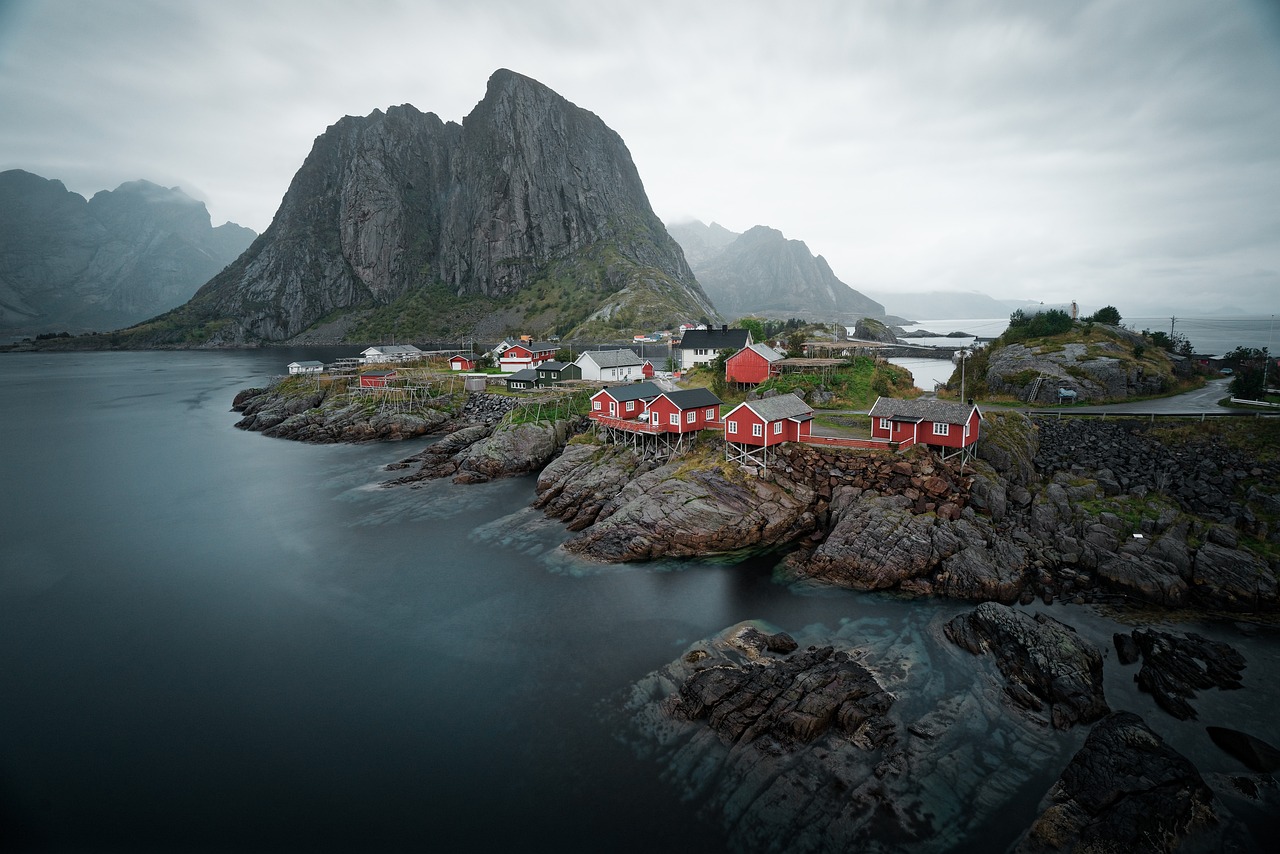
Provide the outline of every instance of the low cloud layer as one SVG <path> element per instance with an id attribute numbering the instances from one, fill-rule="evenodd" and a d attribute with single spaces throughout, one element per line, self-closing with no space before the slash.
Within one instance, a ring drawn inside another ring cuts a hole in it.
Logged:
<path id="1" fill-rule="evenodd" d="M 187 3 L 0 0 L 0 168 L 26 168 L 87 195 L 137 177 L 177 186 L 207 201 L 213 217 L 264 230 L 316 136 L 342 116 L 404 103 L 459 121 L 483 95 L 487 75 L 504 66 L 539 80 L 602 118 L 628 142 L 656 212 L 668 221 L 694 217 L 740 231 L 764 223 L 805 242 L 851 285 L 874 291 L 977 290 L 999 297 L 1117 305 L 1131 313 L 1277 312 L 1280 304 L 1280 19 L 1270 2 L 1011 2 L 617 3 L 583 2 Z"/>

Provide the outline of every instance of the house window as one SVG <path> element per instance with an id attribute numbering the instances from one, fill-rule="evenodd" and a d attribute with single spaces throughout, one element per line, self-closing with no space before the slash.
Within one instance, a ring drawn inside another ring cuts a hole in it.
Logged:
<path id="1" fill-rule="evenodd" d="M 938 436 L 945 436 L 949 435 L 949 424 L 945 423 L 933 422 L 933 435 Z"/>
<path id="2" fill-rule="evenodd" d="M 966 423 L 964 427 L 964 439 L 968 439 L 970 435 L 970 425 Z"/>
<path id="3" fill-rule="evenodd" d="M 602 405 L 601 401 L 597 400 L 593 402 L 593 409 L 597 411 L 602 410 Z"/>
<path id="4" fill-rule="evenodd" d="M 674 412 L 669 414 L 669 423 L 673 426 L 679 426 L 679 414 L 676 412 Z"/>
<path id="5" fill-rule="evenodd" d="M 775 435 L 780 435 L 782 432 L 782 428 L 783 426 L 781 421 L 774 423 L 774 427 L 773 431 Z"/>
<path id="6" fill-rule="evenodd" d="M 886 431 L 891 431 L 892 429 L 891 422 L 889 418 L 880 418 L 880 429 Z"/>
<path id="7" fill-rule="evenodd" d="M 627 401 L 626 406 L 626 411 L 630 412 L 634 411 L 635 405 L 635 401 Z"/>
<path id="8" fill-rule="evenodd" d="M 763 430 L 763 425 L 758 423 L 753 424 L 752 431 L 754 437 L 760 437 L 764 435 Z"/>
<path id="9" fill-rule="evenodd" d="M 710 420 L 714 420 L 715 417 L 714 412 L 714 408 L 708 408 L 705 415 L 706 419 Z"/>
<path id="10" fill-rule="evenodd" d="M 736 434 L 738 431 L 738 423 L 731 421 L 727 421 L 727 432 L 731 434 Z"/>
<path id="11" fill-rule="evenodd" d="M 696 412 L 691 410 L 686 415 L 686 423 L 694 423 L 696 416 Z"/>

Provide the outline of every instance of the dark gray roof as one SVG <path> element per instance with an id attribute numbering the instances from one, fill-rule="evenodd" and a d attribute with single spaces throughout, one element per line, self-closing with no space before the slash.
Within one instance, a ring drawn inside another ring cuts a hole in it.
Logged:
<path id="1" fill-rule="evenodd" d="M 527 349 L 533 352 L 544 352 L 549 350 L 553 351 L 559 349 L 559 345 L 553 342 L 538 342 L 516 341 L 510 346 L 519 346 Z"/>
<path id="2" fill-rule="evenodd" d="M 538 365 L 536 370 L 543 371 L 561 371 L 568 365 L 555 360 L 549 360 Z"/>
<path id="3" fill-rule="evenodd" d="M 745 402 L 745 405 L 766 421 L 774 421 L 789 418 L 804 420 L 812 418 L 812 408 L 806 403 L 794 394 L 788 393 L 765 399 Z"/>
<path id="4" fill-rule="evenodd" d="M 618 386 L 604 389 L 617 401 L 622 402 L 630 400 L 637 400 L 654 398 L 663 393 L 653 382 L 643 382 L 630 385 Z"/>
<path id="5" fill-rule="evenodd" d="M 710 329 L 706 330 L 691 330 L 684 333 L 680 345 L 681 349 L 708 349 L 712 350 L 731 349 L 735 352 L 747 346 L 750 333 L 747 329 Z"/>
<path id="6" fill-rule="evenodd" d="M 664 392 L 663 395 L 674 403 L 678 409 L 685 410 L 713 406 L 720 406 L 723 402 L 712 392 L 706 388 L 694 388 L 670 392 Z"/>
<path id="7" fill-rule="evenodd" d="M 934 422 L 962 425 L 966 422 L 975 407 L 969 404 L 928 399 L 907 400 L 879 397 L 870 411 L 870 417 L 913 422 L 917 423 L 922 420 Z"/>
<path id="8" fill-rule="evenodd" d="M 507 377 L 507 382 L 516 381 L 523 381 L 534 382 L 539 378 L 536 370 L 532 368 L 526 368 L 512 374 Z"/>
<path id="9" fill-rule="evenodd" d="M 595 351 L 587 351 L 580 354 L 579 359 L 589 357 L 598 367 L 613 367 L 636 366 L 642 365 L 643 361 L 631 349 L 623 349 L 619 350 Z"/>

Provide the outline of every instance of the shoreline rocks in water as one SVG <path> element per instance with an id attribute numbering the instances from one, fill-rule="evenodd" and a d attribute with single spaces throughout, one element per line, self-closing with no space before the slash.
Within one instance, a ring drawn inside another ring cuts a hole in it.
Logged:
<path id="1" fill-rule="evenodd" d="M 1141 690 L 1152 695 L 1162 709 L 1180 720 L 1194 720 L 1199 716 L 1189 702 L 1200 691 L 1215 687 L 1226 690 L 1242 688 L 1240 678 L 1246 666 L 1244 658 L 1228 644 L 1210 640 L 1194 633 L 1187 633 L 1181 636 L 1149 628 L 1138 628 L 1128 635 L 1116 634 L 1114 640 L 1121 664 L 1131 664 L 1141 658 L 1142 666 L 1134 679 Z"/>

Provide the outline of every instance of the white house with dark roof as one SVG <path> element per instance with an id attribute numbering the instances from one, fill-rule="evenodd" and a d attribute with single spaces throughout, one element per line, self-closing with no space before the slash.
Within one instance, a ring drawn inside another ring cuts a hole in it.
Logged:
<path id="1" fill-rule="evenodd" d="M 374 364 L 403 363 L 422 359 L 424 355 L 420 349 L 413 345 L 381 345 L 370 347 L 361 352 L 361 359 L 364 364 Z"/>
<path id="2" fill-rule="evenodd" d="M 574 362 L 582 371 L 582 380 L 588 380 L 610 382 L 627 382 L 642 379 L 644 361 L 630 349 L 594 351 L 583 352 Z"/>
<path id="3" fill-rule="evenodd" d="M 290 362 L 287 367 L 290 375 L 305 374 L 316 374 L 323 373 L 324 369 L 323 362 L 311 360 Z"/>
<path id="4" fill-rule="evenodd" d="M 729 350 L 736 353 L 753 343 L 749 329 L 731 329 L 723 325 L 718 329 L 702 329 L 686 331 L 683 335 L 678 350 L 678 359 L 681 370 L 685 370 L 714 360 L 721 350 Z"/>

